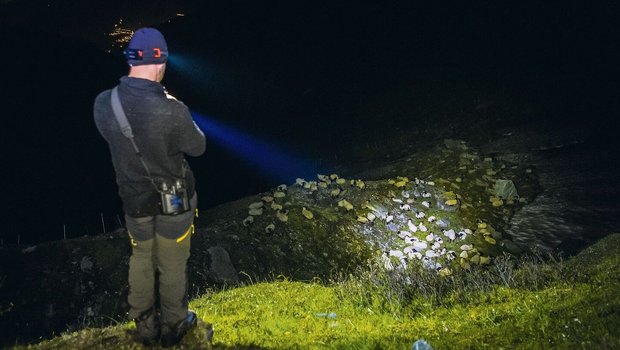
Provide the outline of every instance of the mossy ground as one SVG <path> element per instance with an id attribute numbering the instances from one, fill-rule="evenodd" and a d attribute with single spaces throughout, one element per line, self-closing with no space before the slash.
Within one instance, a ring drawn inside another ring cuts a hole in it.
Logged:
<path id="1" fill-rule="evenodd" d="M 406 300 L 390 297 L 385 290 L 374 288 L 362 289 L 353 287 L 363 278 L 355 277 L 346 281 L 325 283 L 320 281 L 295 282 L 282 279 L 207 294 L 190 303 L 201 319 L 213 323 L 215 328 L 214 349 L 409 349 L 416 339 L 424 338 L 436 349 L 614 349 L 620 346 L 620 234 L 609 236 L 568 261 L 547 263 L 539 271 L 553 269 L 563 272 L 538 287 L 493 285 L 489 290 L 470 293 L 466 298 L 451 298 L 456 291 L 449 292 L 441 302 L 418 297 Z M 65 349 L 98 348 L 139 349 L 143 347 L 131 339 L 133 325 L 129 322 L 100 329 L 91 328 L 58 337 L 29 347 L 40 349 Z M 188 349 L 207 348 L 203 324 L 184 339 L 182 347 Z M 563 264 L 560 270 L 556 264 Z"/>

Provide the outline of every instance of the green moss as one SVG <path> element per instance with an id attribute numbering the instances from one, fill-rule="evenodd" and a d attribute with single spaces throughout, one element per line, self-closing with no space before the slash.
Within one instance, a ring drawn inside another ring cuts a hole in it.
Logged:
<path id="1" fill-rule="evenodd" d="M 620 344 L 620 295 L 619 235 L 612 235 L 600 243 L 567 262 L 567 266 L 589 274 L 579 274 L 575 283 L 559 275 L 539 289 L 494 286 L 487 292 L 472 292 L 466 300 L 456 298 L 440 307 L 422 298 L 403 300 L 389 297 L 387 289 L 375 288 L 362 279 L 354 278 L 347 283 L 323 284 L 318 282 L 306 283 L 283 280 L 257 284 L 206 295 L 193 301 L 190 306 L 196 310 L 201 319 L 215 323 L 215 348 L 226 349 L 406 349 L 417 339 L 424 338 L 436 349 L 470 349 L 529 348 L 534 349 L 617 348 Z M 31 346 L 38 349 L 108 348 L 137 349 L 143 348 L 131 340 L 132 324 L 122 324 L 104 329 L 86 329 Z M 184 341 L 185 348 L 206 348 L 201 327 L 188 335 Z"/>

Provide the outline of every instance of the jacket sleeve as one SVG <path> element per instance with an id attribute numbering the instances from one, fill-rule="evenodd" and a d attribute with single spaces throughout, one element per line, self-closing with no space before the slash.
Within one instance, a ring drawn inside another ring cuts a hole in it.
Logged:
<path id="1" fill-rule="evenodd" d="M 201 155 L 205 152 L 206 142 L 204 134 L 198 127 L 192 119 L 191 115 L 187 107 L 183 105 L 181 118 L 179 127 L 180 147 L 181 151 L 190 156 L 196 157 Z"/>

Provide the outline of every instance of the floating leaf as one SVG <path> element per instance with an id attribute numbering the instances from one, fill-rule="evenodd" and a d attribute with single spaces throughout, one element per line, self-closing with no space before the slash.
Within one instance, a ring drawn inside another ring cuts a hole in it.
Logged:
<path id="1" fill-rule="evenodd" d="M 282 222 L 286 222 L 288 221 L 288 217 L 287 214 L 279 211 L 276 213 L 276 217 Z"/>
<path id="2" fill-rule="evenodd" d="M 306 207 L 302 207 L 302 215 L 308 219 L 313 219 L 314 217 L 313 213 L 305 208 Z"/>
<path id="3" fill-rule="evenodd" d="M 263 208 L 259 208 L 255 209 L 250 209 L 249 211 L 249 215 L 254 216 L 259 216 L 263 214 Z"/>
<path id="4" fill-rule="evenodd" d="M 248 208 L 251 209 L 258 209 L 263 208 L 263 202 L 253 202 L 255 203 L 251 203 Z"/>
<path id="5" fill-rule="evenodd" d="M 485 241 L 486 241 L 490 244 L 494 245 L 496 244 L 496 240 L 490 236 L 486 236 L 484 237 Z"/>

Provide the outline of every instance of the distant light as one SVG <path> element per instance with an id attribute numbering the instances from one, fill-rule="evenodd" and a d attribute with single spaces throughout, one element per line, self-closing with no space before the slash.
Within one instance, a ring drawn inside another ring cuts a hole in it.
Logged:
<path id="1" fill-rule="evenodd" d="M 179 17 L 183 17 L 186 15 L 183 13 L 177 13 L 176 15 Z"/>

